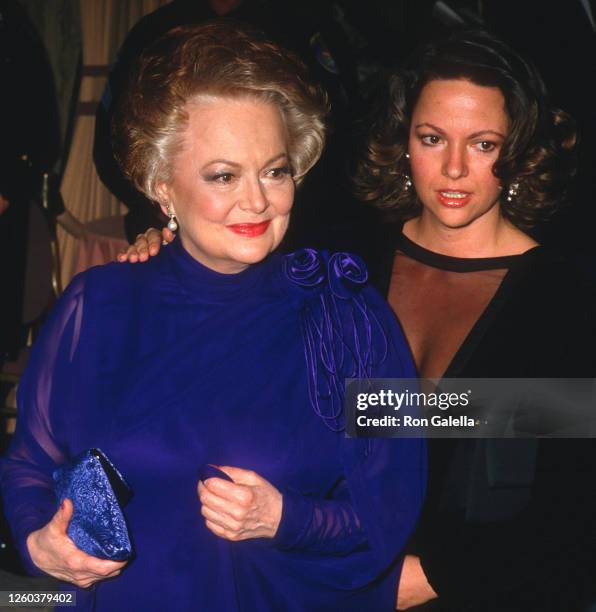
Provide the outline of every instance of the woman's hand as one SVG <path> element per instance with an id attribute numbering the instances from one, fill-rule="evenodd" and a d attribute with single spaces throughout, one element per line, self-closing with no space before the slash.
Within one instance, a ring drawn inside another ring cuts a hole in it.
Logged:
<path id="1" fill-rule="evenodd" d="M 172 242 L 176 235 L 165 226 L 161 231 L 154 228 L 150 228 L 143 234 L 137 236 L 134 244 L 128 247 L 126 251 L 118 254 L 117 259 L 120 262 L 129 262 L 134 263 L 147 261 L 149 258 L 158 254 L 162 245 Z"/>
<path id="2" fill-rule="evenodd" d="M 98 581 L 118 575 L 127 562 L 100 559 L 89 555 L 80 550 L 67 535 L 67 528 L 73 513 L 73 506 L 71 500 L 65 499 L 61 506 L 48 524 L 39 530 L 32 532 L 27 539 L 27 547 L 32 560 L 36 566 L 57 579 L 74 584 L 79 587 L 86 588 Z"/>
<path id="3" fill-rule="evenodd" d="M 283 500 L 280 492 L 272 485 L 253 471 L 232 467 L 218 467 L 235 481 L 230 482 L 220 478 L 210 478 L 198 484 L 198 493 L 201 504 L 201 513 L 205 519 L 206 525 L 214 534 L 231 541 L 236 541 L 262 537 L 271 538 L 275 536 L 281 517 Z"/>
<path id="4" fill-rule="evenodd" d="M 422 568 L 419 557 L 411 555 L 406 555 L 403 566 L 399 582 L 398 589 L 396 607 L 399 610 L 406 610 L 414 606 L 420 605 L 432 599 L 437 598 L 437 594 L 430 585 Z"/>

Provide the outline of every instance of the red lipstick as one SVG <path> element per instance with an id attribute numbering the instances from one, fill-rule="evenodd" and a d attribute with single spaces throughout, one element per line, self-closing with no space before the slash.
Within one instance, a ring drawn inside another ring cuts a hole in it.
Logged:
<path id="1" fill-rule="evenodd" d="M 468 204 L 471 198 L 472 194 L 468 192 L 453 190 L 442 190 L 436 192 L 439 203 L 448 208 L 460 208 Z"/>
<path id="2" fill-rule="evenodd" d="M 226 227 L 235 233 L 242 236 L 250 237 L 254 237 L 259 236 L 265 233 L 271 222 L 270 220 L 269 220 L 258 223 L 249 223 L 235 224 L 227 225 Z"/>

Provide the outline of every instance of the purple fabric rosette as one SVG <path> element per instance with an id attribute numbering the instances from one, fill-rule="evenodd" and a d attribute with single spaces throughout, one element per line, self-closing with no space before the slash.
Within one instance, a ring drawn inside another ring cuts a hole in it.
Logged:
<path id="1" fill-rule="evenodd" d="M 289 280 L 298 285 L 307 288 L 314 287 L 321 284 L 325 278 L 324 262 L 318 251 L 311 248 L 305 248 L 287 256 L 284 261 L 284 271 Z"/>
<path id="2" fill-rule="evenodd" d="M 366 283 L 368 279 L 368 272 L 363 260 L 359 257 L 349 253 L 339 252 L 334 254 L 330 257 L 328 265 L 329 277 L 329 287 L 334 296 L 343 299 L 349 299 L 354 297 L 358 293 Z"/>

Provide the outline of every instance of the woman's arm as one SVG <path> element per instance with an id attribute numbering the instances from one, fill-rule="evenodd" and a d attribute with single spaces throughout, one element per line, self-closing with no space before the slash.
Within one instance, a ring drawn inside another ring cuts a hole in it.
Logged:
<path id="1" fill-rule="evenodd" d="M 55 425 L 57 412 L 77 408 L 80 398 L 73 398 L 72 385 L 78 379 L 77 360 L 83 309 L 84 278 L 80 276 L 75 278 L 53 310 L 32 350 L 28 366 L 19 384 L 17 427 L 11 444 L 0 464 L 0 473 L 5 515 L 11 527 L 15 544 L 21 555 L 27 571 L 32 574 L 48 573 L 62 580 L 68 580 L 79 586 L 87 586 L 99 579 L 114 575 L 124 564 L 92 558 L 77 549 L 66 533 L 72 510 L 70 502 L 56 512 L 56 501 L 52 476 L 53 471 L 68 459 L 64 445 L 60 442 L 58 429 Z"/>
<path id="2" fill-rule="evenodd" d="M 397 571 L 401 553 L 417 519 L 424 493 L 426 476 L 426 451 L 424 441 L 419 439 L 350 439 L 340 431 L 343 478 L 326 496 L 315 497 L 298 490 L 284 488 L 274 489 L 271 497 L 276 510 L 262 514 L 262 526 L 252 513 L 259 505 L 257 491 L 249 492 L 248 487 L 272 487 L 254 474 L 254 482 L 249 484 L 249 472 L 224 469 L 237 483 L 230 483 L 218 478 L 209 479 L 199 486 L 199 495 L 203 504 L 202 511 L 213 533 L 229 539 L 247 539 L 253 537 L 268 537 L 273 548 L 334 568 L 320 576 L 322 582 L 339 589 L 364 588 L 386 572 Z M 354 317 L 367 316 L 370 327 L 357 325 L 356 333 L 352 327 L 344 336 L 345 342 L 352 342 L 357 331 L 362 355 L 371 355 L 375 365 L 369 373 L 372 378 L 415 377 L 415 371 L 402 333 L 384 301 L 377 293 L 367 289 L 361 296 L 351 316 L 343 308 L 349 306 L 349 300 L 338 300 L 338 324 L 354 322 Z M 364 343 L 373 336 L 377 338 L 373 351 L 369 354 Z M 378 338 L 379 324 L 383 330 L 383 338 Z M 348 347 L 345 354 L 352 355 L 357 353 Z M 246 484 L 239 484 L 239 475 Z"/>
<path id="3" fill-rule="evenodd" d="M 198 492 L 201 503 L 201 512 L 209 529 L 218 536 L 233 541 L 264 537 L 272 539 L 275 546 L 288 550 L 305 550 L 333 555 L 346 554 L 367 545 L 366 534 L 350 501 L 346 499 L 347 489 L 344 481 L 334 492 L 335 499 L 317 499 L 289 489 L 281 493 L 270 483 L 254 472 L 230 466 L 220 467 L 234 482 L 226 481 L 220 478 L 210 478 L 198 484 Z"/>
<path id="4" fill-rule="evenodd" d="M 53 414 L 51 409 L 54 399 L 60 397 L 69 386 L 69 375 L 73 361 L 69 355 L 71 346 L 76 349 L 78 336 L 75 323 L 82 312 L 82 283 L 75 281 L 68 288 L 58 304 L 54 308 L 31 352 L 27 368 L 20 381 L 17 398 L 18 402 L 18 414 L 16 430 L 10 446 L 1 462 L 2 495 L 7 519 L 11 527 L 15 543 L 23 558 L 27 570 L 34 574 L 40 572 L 30 559 L 26 541 L 30 533 L 42 528 L 51 520 L 56 508 L 52 477 L 53 470 L 67 459 L 64 450 L 58 440 L 52 424 Z"/>

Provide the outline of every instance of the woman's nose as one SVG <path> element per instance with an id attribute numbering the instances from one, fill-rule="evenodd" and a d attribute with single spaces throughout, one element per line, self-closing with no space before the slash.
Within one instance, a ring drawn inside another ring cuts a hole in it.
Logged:
<path id="1" fill-rule="evenodd" d="M 242 210 L 259 214 L 265 211 L 269 206 L 269 202 L 267 198 L 265 188 L 261 181 L 257 179 L 247 181 L 245 191 L 239 205 Z"/>
<path id="2" fill-rule="evenodd" d="M 443 167 L 443 174 L 452 179 L 457 179 L 468 175 L 468 165 L 467 154 L 465 146 L 454 145 L 448 147 L 445 153 L 445 157 Z"/>

